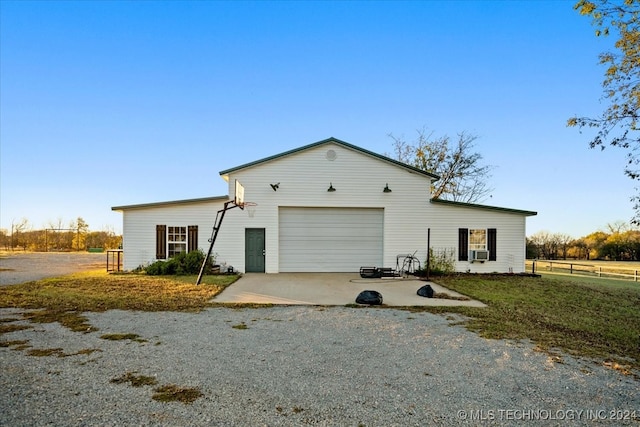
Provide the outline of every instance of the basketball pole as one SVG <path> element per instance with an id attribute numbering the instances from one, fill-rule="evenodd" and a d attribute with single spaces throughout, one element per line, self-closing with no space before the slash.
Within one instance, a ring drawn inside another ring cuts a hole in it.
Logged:
<path id="1" fill-rule="evenodd" d="M 430 232 L 430 228 L 428 228 L 427 233 L 427 251 L 426 270 L 426 278 L 427 282 L 429 280 L 430 270 L 430 238 L 431 234 Z"/>
<path id="2" fill-rule="evenodd" d="M 214 224 L 211 238 L 209 239 L 210 245 L 207 253 L 204 259 L 197 279 L 196 286 L 200 285 L 202 277 L 208 261 L 212 253 L 213 247 L 217 238 L 220 227 L 225 215 L 226 211 L 227 211 L 236 207 L 240 207 L 243 208 L 243 206 L 236 204 L 235 201 L 229 201 L 225 203 L 223 209 L 218 211 L 216 217 Z"/>

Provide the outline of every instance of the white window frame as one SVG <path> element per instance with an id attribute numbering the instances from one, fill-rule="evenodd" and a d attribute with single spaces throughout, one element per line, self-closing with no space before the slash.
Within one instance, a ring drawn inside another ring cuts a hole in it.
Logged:
<path id="1" fill-rule="evenodd" d="M 488 229 L 481 229 L 475 228 L 477 229 L 469 229 L 468 248 L 469 251 L 480 250 L 487 250 L 488 244 Z"/>
<path id="2" fill-rule="evenodd" d="M 172 258 L 182 252 L 187 252 L 188 247 L 187 242 L 188 235 L 186 226 L 167 226 L 167 258 Z"/>

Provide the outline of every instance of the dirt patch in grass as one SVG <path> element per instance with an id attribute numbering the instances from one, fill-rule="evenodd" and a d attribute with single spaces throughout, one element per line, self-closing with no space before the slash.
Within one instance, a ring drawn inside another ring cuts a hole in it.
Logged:
<path id="1" fill-rule="evenodd" d="M 162 402 L 181 402 L 185 404 L 190 404 L 199 398 L 203 396 L 203 394 L 198 388 L 184 387 L 172 384 L 168 384 L 154 389 L 154 393 L 151 399 Z"/>

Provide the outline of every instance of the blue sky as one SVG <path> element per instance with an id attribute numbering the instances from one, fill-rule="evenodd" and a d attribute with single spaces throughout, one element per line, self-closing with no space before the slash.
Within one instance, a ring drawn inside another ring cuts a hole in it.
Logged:
<path id="1" fill-rule="evenodd" d="M 479 136 L 476 146 L 487 164 L 496 166 L 490 183 L 494 190 L 485 204 L 537 211 L 538 215 L 527 220 L 527 235 L 542 230 L 567 233 L 577 238 L 633 215 L 629 199 L 634 193 L 634 182 L 623 175 L 625 152 L 619 149 L 589 150 L 587 135 L 565 125 L 571 115 L 597 115 L 605 106 L 600 103 L 603 69 L 597 62 L 597 54 L 612 47 L 614 39 L 596 39 L 590 20 L 573 11 L 573 1 L 381 2 L 245 2 L 9 1 L 0 1 L 0 227 L 6 229 L 25 216 L 35 228 L 82 217 L 94 231 L 109 228 L 121 233 L 122 218 L 111 206 L 224 195 L 227 187 L 217 172 L 333 136 L 381 155 L 393 151 L 389 133 L 411 140 L 423 126 L 442 136 L 467 131 Z"/>

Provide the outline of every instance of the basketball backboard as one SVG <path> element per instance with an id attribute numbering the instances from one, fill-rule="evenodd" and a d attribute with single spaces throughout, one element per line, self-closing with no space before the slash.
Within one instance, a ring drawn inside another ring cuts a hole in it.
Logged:
<path id="1" fill-rule="evenodd" d="M 236 205 L 242 209 L 244 209 L 244 188 L 242 184 L 237 180 L 235 180 L 235 193 L 234 202 Z"/>

